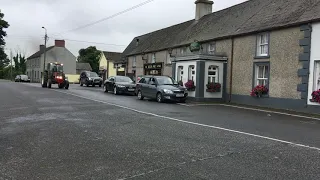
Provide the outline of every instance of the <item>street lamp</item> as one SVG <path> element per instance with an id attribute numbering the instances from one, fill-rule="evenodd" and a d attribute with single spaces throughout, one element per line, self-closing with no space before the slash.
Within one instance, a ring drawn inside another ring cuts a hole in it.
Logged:
<path id="1" fill-rule="evenodd" d="M 47 37 L 47 29 L 44 27 L 41 28 L 45 30 L 45 43 L 44 47 L 45 45 L 43 52 L 44 50 L 43 54 L 44 52 L 44 60 L 43 67 L 42 78 L 44 78 L 45 67 L 46 61 L 46 51 Z"/>

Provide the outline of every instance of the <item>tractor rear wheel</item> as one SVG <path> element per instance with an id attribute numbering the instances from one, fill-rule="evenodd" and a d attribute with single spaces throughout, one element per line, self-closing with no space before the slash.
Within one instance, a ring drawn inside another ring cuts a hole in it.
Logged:
<path id="1" fill-rule="evenodd" d="M 48 74 L 46 73 L 48 73 L 46 70 L 43 74 L 41 81 L 41 86 L 44 88 L 48 87 L 47 86 L 48 78 Z"/>

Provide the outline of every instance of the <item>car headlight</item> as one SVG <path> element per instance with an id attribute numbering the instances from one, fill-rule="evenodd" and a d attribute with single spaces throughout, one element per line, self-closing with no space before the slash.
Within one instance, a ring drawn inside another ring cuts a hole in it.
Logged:
<path id="1" fill-rule="evenodd" d="M 164 89 L 163 91 L 167 94 L 173 94 L 173 91 L 172 90 Z"/>
<path id="2" fill-rule="evenodd" d="M 125 88 L 125 86 L 121 85 L 117 85 L 117 87 L 121 88 Z"/>
<path id="3" fill-rule="evenodd" d="M 93 80 L 89 77 L 88 79 L 91 80 Z"/>

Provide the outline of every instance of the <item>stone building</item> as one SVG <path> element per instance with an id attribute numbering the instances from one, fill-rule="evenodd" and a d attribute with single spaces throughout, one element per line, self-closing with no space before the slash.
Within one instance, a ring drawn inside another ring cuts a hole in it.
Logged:
<path id="1" fill-rule="evenodd" d="M 317 51 L 320 35 L 320 13 L 320 0 L 250 0 L 222 10 L 212 13 L 214 2 L 206 0 L 197 0 L 195 19 L 143 35 L 134 38 L 123 53 L 127 57 L 128 65 L 127 71 L 136 75 L 151 74 L 172 76 L 177 81 L 182 81 L 184 85 L 188 80 L 193 80 L 195 84 L 195 90 L 189 92 L 191 99 L 205 101 L 220 101 L 276 108 L 289 109 L 298 111 L 319 113 L 319 103 L 313 101 L 311 94 L 320 88 L 320 55 Z M 252 90 L 259 85 L 265 86 L 269 90 L 260 98 L 251 96 Z M 208 84 L 221 84 L 221 90 L 216 92 L 208 91 Z M 199 49 L 192 46 L 197 44 Z"/>

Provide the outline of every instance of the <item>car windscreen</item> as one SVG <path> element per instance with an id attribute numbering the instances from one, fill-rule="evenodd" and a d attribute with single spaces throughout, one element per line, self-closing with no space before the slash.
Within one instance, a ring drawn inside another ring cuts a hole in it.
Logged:
<path id="1" fill-rule="evenodd" d="M 89 77 L 98 77 L 97 73 L 93 72 L 89 72 L 91 73 L 88 73 Z"/>
<path id="2" fill-rule="evenodd" d="M 176 84 L 174 80 L 172 78 L 168 77 L 157 77 L 156 79 L 159 85 L 172 85 Z"/>
<path id="3" fill-rule="evenodd" d="M 121 76 L 117 77 L 116 78 L 116 82 L 133 82 L 132 79 L 128 78 L 130 77 L 124 77 L 126 76 L 120 77 Z"/>

